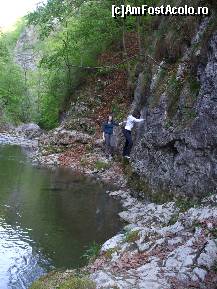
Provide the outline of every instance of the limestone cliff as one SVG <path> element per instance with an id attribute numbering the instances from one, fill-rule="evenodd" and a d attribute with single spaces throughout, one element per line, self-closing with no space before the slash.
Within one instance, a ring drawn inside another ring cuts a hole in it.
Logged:
<path id="1" fill-rule="evenodd" d="M 216 191 L 217 179 L 217 94 L 216 90 L 217 84 L 217 26 L 215 13 L 209 17 L 203 19 L 177 18 L 176 20 L 161 18 L 156 25 L 159 36 L 155 37 L 154 30 L 151 46 L 155 51 L 155 57 L 160 64 L 146 62 L 143 69 L 138 78 L 133 105 L 133 109 L 141 110 L 146 123 L 137 130 L 137 139 L 133 150 L 131 163 L 133 170 L 132 179 L 136 177 L 137 187 L 139 189 L 138 183 L 142 184 L 141 189 L 151 191 L 153 195 L 159 199 L 163 196 L 170 194 L 193 196 L 201 196 Z"/>
<path id="2" fill-rule="evenodd" d="M 25 72 L 35 70 L 37 67 L 39 56 L 38 52 L 36 50 L 36 45 L 38 40 L 37 37 L 36 29 L 32 26 L 27 26 L 21 34 L 16 44 L 14 52 L 14 55 L 16 63 L 20 65 Z"/>

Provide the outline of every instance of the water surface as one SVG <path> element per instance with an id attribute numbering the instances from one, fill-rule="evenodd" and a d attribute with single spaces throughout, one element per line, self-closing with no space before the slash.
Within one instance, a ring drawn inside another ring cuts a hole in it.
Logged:
<path id="1" fill-rule="evenodd" d="M 26 289 L 38 277 L 53 269 L 76 268 L 85 264 L 85 260 L 81 258 L 88 246 L 93 242 L 102 243 L 119 231 L 121 227 L 121 223 L 117 215 L 120 210 L 120 204 L 105 194 L 106 187 L 92 179 L 74 174 L 68 169 L 52 169 L 33 167 L 20 146 L 0 146 L 0 289 Z"/>

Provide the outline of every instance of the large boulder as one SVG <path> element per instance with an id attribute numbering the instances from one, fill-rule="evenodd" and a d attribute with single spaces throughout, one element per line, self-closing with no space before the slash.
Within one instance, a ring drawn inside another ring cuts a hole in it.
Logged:
<path id="1" fill-rule="evenodd" d="M 43 131 L 42 130 L 37 124 L 33 123 L 29 123 L 27 124 L 23 124 L 18 127 L 17 127 L 16 131 L 21 134 L 22 134 L 31 139 L 37 137 L 39 137 L 42 133 Z"/>
<path id="2" fill-rule="evenodd" d="M 93 139 L 92 136 L 89 135 L 78 131 L 72 130 L 67 130 L 61 127 L 60 127 L 51 131 L 47 134 L 42 135 L 40 139 L 40 143 L 45 146 L 51 146 L 49 145 L 56 146 L 69 146 L 75 143 L 86 144 L 90 143 Z"/>

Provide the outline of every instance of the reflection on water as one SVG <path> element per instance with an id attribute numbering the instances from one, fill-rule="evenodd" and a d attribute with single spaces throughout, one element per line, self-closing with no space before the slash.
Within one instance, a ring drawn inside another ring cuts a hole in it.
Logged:
<path id="1" fill-rule="evenodd" d="M 3 219 L 0 219 L 0 285 L 0 289 L 15 288 L 26 288 L 26 284 L 31 284 L 33 280 L 44 273 L 46 267 L 51 269 L 49 260 L 43 259 L 43 256 L 38 252 L 33 252 L 34 243 L 32 241 L 29 237 L 28 230 L 24 231 L 20 226 L 14 228 L 11 226 L 6 224 Z"/>
<path id="2" fill-rule="evenodd" d="M 26 158 L 20 147 L 12 146 L 1 146 L 0 151 L 0 285 L 0 289 L 25 289 L 38 277 L 55 268 L 74 268 L 84 265 L 84 261 L 81 257 L 88 245 L 94 242 L 103 242 L 119 231 L 121 224 L 117 216 L 120 209 L 119 203 L 108 197 L 105 193 L 106 188 L 92 179 L 72 174 L 68 169 L 50 169 L 33 167 Z"/>

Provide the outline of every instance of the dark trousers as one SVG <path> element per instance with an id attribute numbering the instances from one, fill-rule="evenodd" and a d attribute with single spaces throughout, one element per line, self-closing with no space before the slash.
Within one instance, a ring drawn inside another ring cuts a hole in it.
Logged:
<path id="1" fill-rule="evenodd" d="M 130 154 L 133 144 L 132 140 L 131 131 L 124 129 L 123 133 L 124 131 L 125 141 L 125 145 L 123 149 L 123 156 L 130 156 Z"/>
<path id="2" fill-rule="evenodd" d="M 105 134 L 105 151 L 106 155 L 110 155 L 111 154 L 112 156 L 113 152 L 113 149 L 111 141 L 112 139 L 112 135 L 110 134 Z"/>

